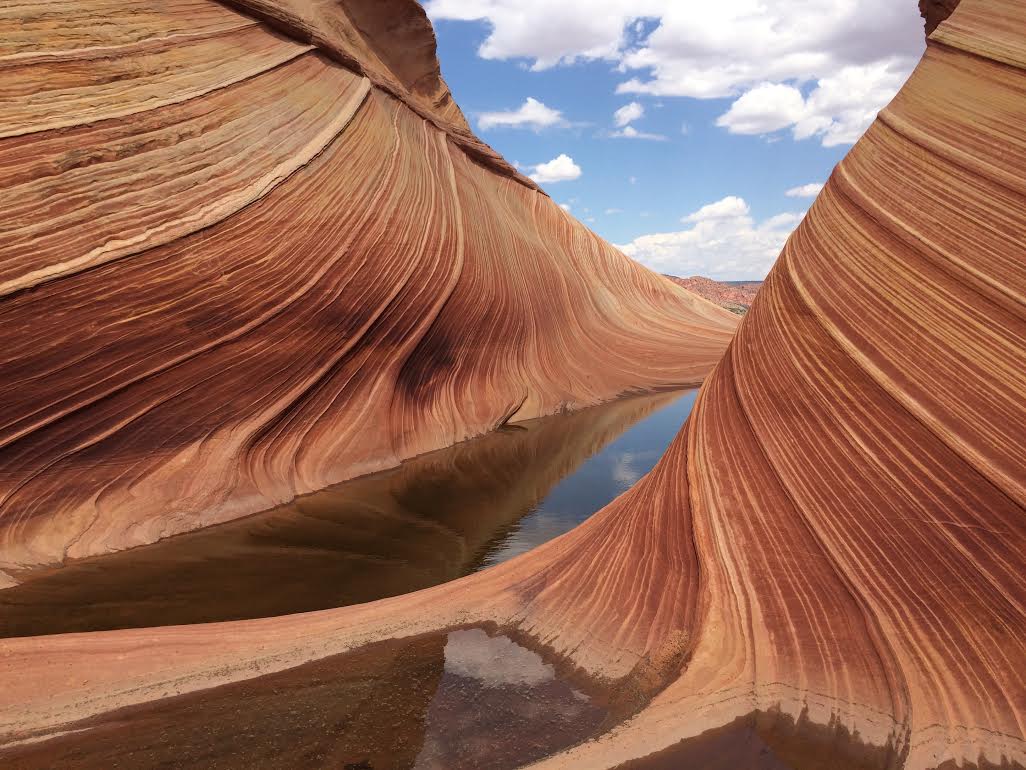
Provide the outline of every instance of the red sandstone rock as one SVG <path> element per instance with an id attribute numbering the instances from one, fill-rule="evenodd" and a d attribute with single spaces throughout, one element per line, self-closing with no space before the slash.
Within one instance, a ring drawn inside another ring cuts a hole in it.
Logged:
<path id="1" fill-rule="evenodd" d="M 0 211 L 0 459 L 0 583 L 24 569 L 134 546 L 273 507 L 296 496 L 519 420 L 611 399 L 624 392 L 698 383 L 709 371 L 731 337 L 737 321 L 632 262 L 583 227 L 470 134 L 439 73 L 430 24 L 414 0 L 236 2 L 272 26 L 211 0 L 112 3 L 107 0 L 39 1 L 0 11 Z"/>
<path id="2" fill-rule="evenodd" d="M 1017 0 L 966 0 L 933 34 L 925 57 L 907 84 L 838 168 L 787 245 L 721 362 L 706 382 L 686 427 L 653 473 L 577 530 L 489 571 L 414 594 L 338 610 L 243 622 L 13 640 L 0 643 L 0 733 L 6 741 L 79 741 L 77 756 L 89 758 L 90 738 L 117 731 L 122 707 L 160 704 L 177 692 L 212 692 L 215 685 L 252 680 L 370 642 L 473 623 L 493 622 L 540 640 L 578 670 L 653 696 L 637 713 L 601 737 L 534 765 L 547 768 L 607 768 L 643 756 L 758 709 L 843 728 L 874 747 L 890 746 L 891 767 L 1026 766 L 1026 265 L 1026 6 Z"/>
<path id="3" fill-rule="evenodd" d="M 960 0 L 919 0 L 919 9 L 925 20 L 926 24 L 926 35 L 932 34 L 939 24 L 950 16 L 958 5 Z"/>
<path id="4" fill-rule="evenodd" d="M 667 278 L 676 284 L 735 313 L 742 315 L 750 308 L 761 285 L 761 281 L 724 283 L 700 276 L 693 276 L 688 278 L 666 275 Z"/>

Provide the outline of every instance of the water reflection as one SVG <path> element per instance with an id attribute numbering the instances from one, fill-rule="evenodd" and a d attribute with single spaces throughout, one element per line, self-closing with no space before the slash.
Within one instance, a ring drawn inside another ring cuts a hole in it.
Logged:
<path id="1" fill-rule="evenodd" d="M 438 584 L 506 559 L 572 528 L 618 495 L 654 464 L 689 413 L 695 393 L 691 391 L 625 399 L 600 407 L 528 422 L 409 461 L 396 469 L 341 484 L 274 511 L 173 538 L 154 545 L 19 576 L 26 582 L 0 592 L 0 636 L 21 636 L 265 617 L 365 602 Z"/>
<path id="2" fill-rule="evenodd" d="M 536 653 L 521 646 L 504 636 L 489 637 L 481 628 L 450 632 L 446 645 L 443 677 L 427 711 L 424 742 L 414 766 L 417 770 L 458 770 L 462 768 L 493 768 L 518 767 L 574 744 L 599 731 L 607 714 L 606 710 L 585 693 L 557 677 L 555 668 Z"/>
<path id="3" fill-rule="evenodd" d="M 513 768 L 550 755 L 602 732 L 607 710 L 589 695 L 560 678 L 552 664 L 506 637 L 475 628 L 379 643 L 283 672 L 124 709 L 70 725 L 67 732 L 49 740 L 0 750 L 0 765 L 20 768 L 175 767 L 319 768 L 452 770 Z"/>
<path id="4" fill-rule="evenodd" d="M 280 672 L 106 713 L 67 725 L 65 731 L 45 740 L 0 748 L 0 766 L 25 770 L 160 767 L 331 768 L 335 770 L 499 770 L 525 766 L 602 735 L 616 724 L 615 694 L 588 682 L 567 680 L 552 660 L 495 630 L 477 627 L 380 642 Z M 616 770 L 898 770 L 904 766 L 907 746 L 867 744 L 839 723 L 822 725 L 772 709 L 748 714 L 656 753 L 618 765 Z M 981 760 L 978 765 L 962 764 L 963 770 L 1021 769 L 1015 764 L 995 765 Z M 933 770 L 957 770 L 952 761 Z"/>
<path id="5" fill-rule="evenodd" d="M 604 447 L 573 473 L 556 484 L 548 495 L 536 505 L 528 515 L 518 520 L 515 526 L 492 544 L 482 561 L 481 569 L 507 560 L 572 529 L 631 487 L 654 467 L 689 415 L 698 391 L 691 390 L 681 394 L 649 417 L 638 422 Z"/>
<path id="6" fill-rule="evenodd" d="M 774 770 L 897 770 L 903 766 L 902 753 L 892 744 L 880 747 L 865 744 L 839 724 L 819 725 L 810 722 L 803 713 L 797 720 L 776 710 L 754 712 L 651 755 L 619 765 L 616 770 Z"/>

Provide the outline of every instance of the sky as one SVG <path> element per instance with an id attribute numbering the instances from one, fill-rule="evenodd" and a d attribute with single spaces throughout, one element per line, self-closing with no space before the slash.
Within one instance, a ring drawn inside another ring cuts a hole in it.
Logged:
<path id="1" fill-rule="evenodd" d="M 552 198 L 600 235 L 654 270 L 680 276 L 703 275 L 722 280 L 762 279 L 833 168 L 909 75 L 925 48 L 923 24 L 914 0 L 606 0 L 426 0 L 425 6 L 435 26 L 443 75 L 476 133 L 537 182 Z"/>

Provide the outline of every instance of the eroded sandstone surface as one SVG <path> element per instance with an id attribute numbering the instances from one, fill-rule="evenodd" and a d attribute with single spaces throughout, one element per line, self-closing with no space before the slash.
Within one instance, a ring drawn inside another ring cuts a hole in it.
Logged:
<path id="1" fill-rule="evenodd" d="M 118 725 L 200 693 L 216 699 L 240 682 L 254 682 L 384 640 L 485 622 L 530 638 L 631 705 L 621 722 L 599 737 L 533 764 L 533 768 L 611 768 L 655 754 L 646 768 L 674 761 L 677 742 L 758 719 L 827 727 L 865 749 L 871 767 L 1026 767 L 1026 184 L 1026 6 L 1018 0 L 965 0 L 934 32 L 918 70 L 834 173 L 788 244 L 723 357 L 703 387 L 690 420 L 660 464 L 633 489 L 573 532 L 491 570 L 424 591 L 345 609 L 238 622 L 10 640 L 0 643 L 0 732 L 7 743 L 57 741 L 79 759 L 100 745 L 106 758 Z M 591 245 L 587 235 L 552 210 L 563 236 Z M 509 179 L 504 204 L 537 194 Z M 819 751 L 820 767 L 838 746 L 828 734 Z M 451 151 L 452 166 L 474 178 Z"/>
<path id="2" fill-rule="evenodd" d="M 439 72 L 431 24 L 415 1 L 271 2 L 48 0 L 0 8 L 0 315 L 0 584 L 24 570 L 139 545 L 272 507 L 299 495 L 487 431 L 501 424 L 612 399 L 620 394 L 698 383 L 714 365 L 737 324 L 729 315 L 641 268 L 591 233 L 470 133 Z"/>

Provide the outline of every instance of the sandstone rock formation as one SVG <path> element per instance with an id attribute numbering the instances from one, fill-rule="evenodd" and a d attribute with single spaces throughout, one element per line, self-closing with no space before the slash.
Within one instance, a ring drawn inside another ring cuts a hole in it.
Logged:
<path id="1" fill-rule="evenodd" d="M 744 315 L 751 306 L 761 285 L 762 281 L 740 282 L 720 282 L 701 276 L 692 276 L 687 278 L 665 275 L 669 280 L 678 285 L 715 303 L 736 314 Z"/>
<path id="2" fill-rule="evenodd" d="M 958 5 L 960 0 L 919 0 L 919 9 L 925 21 L 926 33 L 928 36 L 934 32 L 941 22 L 947 19 Z"/>
<path id="3" fill-rule="evenodd" d="M 839 167 L 786 247 L 720 364 L 706 382 L 688 424 L 657 468 L 629 492 L 578 529 L 522 557 L 479 574 L 422 592 L 338 610 L 241 622 L 11 640 L 0 643 L 0 732 L 6 741 L 66 742 L 80 759 L 148 705 L 172 703 L 177 693 L 220 699 L 227 688 L 376 641 L 487 621 L 531 636 L 585 673 L 639 697 L 635 711 L 605 735 L 533 765 L 548 768 L 613 768 L 757 712 L 842 730 L 891 768 L 1026 766 L 1026 248 L 1026 6 L 1018 0 L 965 0 L 937 29 L 913 77 Z"/>
<path id="4" fill-rule="evenodd" d="M 607 400 L 627 392 L 698 383 L 712 367 L 736 326 L 734 319 L 630 261 L 574 220 L 470 133 L 439 74 L 430 24 L 415 0 L 238 2 L 229 7 L 210 0 L 122 3 L 105 0 L 41 0 L 0 8 L 0 315 L 0 586 L 24 569 L 126 548 L 272 507 L 296 496 L 514 421 Z"/>
<path id="5" fill-rule="evenodd" d="M 362 603 L 439 584 L 478 569 L 491 542 L 532 511 L 556 484 L 634 423 L 681 396 L 675 392 L 615 400 L 601 406 L 529 421 L 405 461 L 400 467 L 344 482 L 269 511 L 187 533 L 146 546 L 19 574 L 21 582 L 0 592 L 0 637 L 22 636 L 258 618 Z"/>

